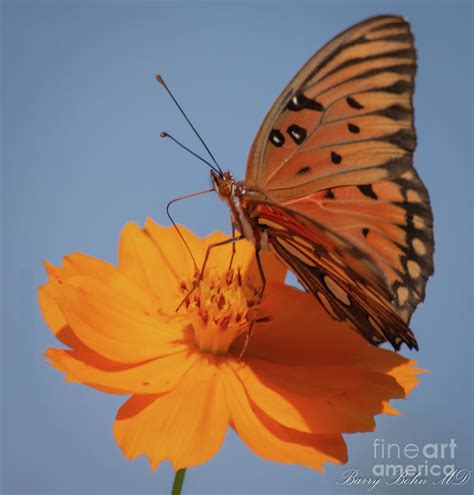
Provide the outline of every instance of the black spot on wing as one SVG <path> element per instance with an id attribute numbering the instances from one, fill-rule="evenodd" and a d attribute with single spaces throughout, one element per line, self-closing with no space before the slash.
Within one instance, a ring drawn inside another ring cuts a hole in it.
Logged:
<path id="1" fill-rule="evenodd" d="M 367 228 L 363 228 L 362 231 L 363 236 L 366 238 L 367 238 L 369 231 L 369 229 Z"/>
<path id="2" fill-rule="evenodd" d="M 360 127 L 352 123 L 349 123 L 347 127 L 348 127 L 348 129 L 351 133 L 355 133 L 356 134 L 360 133 Z"/>
<path id="3" fill-rule="evenodd" d="M 311 167 L 307 166 L 304 167 L 300 168 L 296 173 L 296 175 L 304 175 L 311 171 Z"/>
<path id="4" fill-rule="evenodd" d="M 305 109 L 312 110 L 320 112 L 324 111 L 324 107 L 321 103 L 316 100 L 309 99 L 301 92 L 294 95 L 289 101 L 286 107 L 288 110 L 297 112 Z"/>
<path id="5" fill-rule="evenodd" d="M 347 104 L 352 108 L 357 109 L 362 109 L 365 107 L 355 99 L 351 97 L 347 97 L 346 100 Z"/>
<path id="6" fill-rule="evenodd" d="M 325 193 L 324 198 L 329 199 L 334 199 L 335 197 L 334 193 L 333 192 L 331 189 L 327 189 Z"/>
<path id="7" fill-rule="evenodd" d="M 368 184 L 369 185 L 361 185 L 357 186 L 361 193 L 368 197 L 372 199 L 378 199 L 378 197 L 373 190 L 372 185 Z"/>
<path id="8" fill-rule="evenodd" d="M 333 151 L 331 153 L 331 160 L 333 164 L 340 164 L 342 160 L 342 156 L 337 153 Z"/>
<path id="9" fill-rule="evenodd" d="M 294 142 L 299 145 L 299 144 L 303 143 L 306 138 L 307 134 L 307 130 L 295 124 L 292 125 L 287 128 L 287 132 Z"/>
<path id="10" fill-rule="evenodd" d="M 285 142 L 285 138 L 281 132 L 277 129 L 273 129 L 270 133 L 269 138 L 270 141 L 274 146 L 279 147 L 283 146 Z"/>

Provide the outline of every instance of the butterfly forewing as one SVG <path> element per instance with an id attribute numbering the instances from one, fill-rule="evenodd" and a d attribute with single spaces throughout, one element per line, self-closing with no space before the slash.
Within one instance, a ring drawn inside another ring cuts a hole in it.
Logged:
<path id="1" fill-rule="evenodd" d="M 350 280 L 343 282 L 345 292 L 352 294 L 353 303 L 347 309 L 324 284 L 315 288 L 315 269 L 307 267 L 316 263 L 320 271 L 322 258 L 316 259 L 306 252 L 298 255 L 295 245 L 302 234 L 285 225 L 286 234 L 282 237 L 280 225 L 273 247 L 298 276 L 305 287 L 316 295 L 329 312 L 349 320 L 370 342 L 374 328 L 390 325 L 381 332 L 394 344 L 400 338 L 415 348 L 410 334 L 406 334 L 395 316 L 382 317 L 388 305 L 397 310 L 398 319 L 407 322 L 417 305 L 424 297 L 426 281 L 433 271 L 433 249 L 432 216 L 427 191 L 412 166 L 412 157 L 416 144 L 413 116 L 412 97 L 416 67 L 416 55 L 409 23 L 399 16 L 379 16 L 362 22 L 345 31 L 328 43 L 311 58 L 280 95 L 261 126 L 249 155 L 245 184 L 248 189 L 262 191 L 270 204 L 285 206 L 289 214 L 298 212 L 308 220 L 307 229 L 318 233 L 325 232 L 334 243 L 325 250 L 337 258 L 344 254 Z M 366 290 L 379 300 L 381 307 L 371 318 L 375 325 L 367 325 L 368 315 L 364 301 L 357 303 L 357 297 Z M 363 268 L 352 258 L 363 256 Z"/>
<path id="2" fill-rule="evenodd" d="M 332 186 L 366 182 L 367 169 L 379 168 L 375 172 L 380 179 L 389 176 L 391 168 L 383 163 L 410 155 L 415 145 L 411 99 L 416 62 L 413 40 L 408 23 L 399 17 L 383 16 L 362 22 L 337 37 L 311 58 L 280 95 L 260 128 L 249 155 L 246 177 L 246 184 L 264 186 L 274 200 L 325 188 L 328 183 Z M 371 38 L 378 32 L 380 36 L 387 32 L 386 26 L 392 26 L 398 34 L 387 34 L 383 40 Z M 409 162 L 398 167 L 409 167 Z"/>

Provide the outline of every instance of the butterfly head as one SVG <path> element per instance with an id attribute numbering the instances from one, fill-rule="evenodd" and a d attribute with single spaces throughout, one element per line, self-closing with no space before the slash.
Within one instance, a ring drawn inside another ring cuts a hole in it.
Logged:
<path id="1" fill-rule="evenodd" d="M 236 190 L 236 183 L 234 178 L 230 172 L 225 172 L 221 174 L 211 170 L 211 176 L 214 188 L 218 195 L 223 199 L 229 198 L 235 194 Z"/>

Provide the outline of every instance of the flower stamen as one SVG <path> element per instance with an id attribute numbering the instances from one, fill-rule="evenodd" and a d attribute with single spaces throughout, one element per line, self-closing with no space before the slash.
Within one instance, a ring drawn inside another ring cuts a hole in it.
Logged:
<path id="1" fill-rule="evenodd" d="M 231 269 L 219 274 L 207 269 L 205 275 L 200 277 L 197 285 L 195 279 L 189 282 L 181 281 L 180 286 L 182 292 L 187 293 L 184 303 L 187 315 L 193 328 L 196 346 L 203 352 L 214 354 L 226 354 L 234 340 L 244 333 L 248 334 L 257 314 L 257 309 L 260 302 L 259 291 L 250 286 L 243 286 L 240 269 Z"/>

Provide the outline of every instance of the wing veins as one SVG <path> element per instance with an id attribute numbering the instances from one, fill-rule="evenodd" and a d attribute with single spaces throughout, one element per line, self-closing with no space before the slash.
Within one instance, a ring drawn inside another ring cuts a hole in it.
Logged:
<path id="1" fill-rule="evenodd" d="M 267 176 L 266 181 L 268 182 L 293 158 L 295 154 L 300 153 L 333 147 L 342 145 L 372 141 L 380 141 L 383 139 L 378 138 L 373 138 L 355 140 L 334 144 L 314 146 L 306 150 L 302 150 L 304 143 L 298 146 L 277 166 L 275 166 L 273 171 Z M 325 108 L 320 121 L 315 127 L 307 136 L 305 142 L 309 141 L 317 131 L 325 125 L 332 122 L 323 122 L 327 111 L 340 101 L 346 98 L 347 94 L 338 98 Z M 363 94 L 375 91 L 374 89 L 363 91 L 352 93 L 347 93 L 351 95 Z M 403 150 L 404 149 L 395 144 L 399 149 Z"/>
<path id="2" fill-rule="evenodd" d="M 315 182 L 321 181 L 323 179 L 327 179 L 333 177 L 339 177 L 351 174 L 355 172 L 363 170 L 364 172 L 375 169 L 385 170 L 385 172 L 388 168 L 386 164 L 392 163 L 396 160 L 391 160 L 385 164 L 379 164 L 362 169 L 358 168 L 354 168 L 347 170 L 336 171 L 333 173 L 329 173 L 324 175 L 320 175 L 317 177 L 306 182 L 299 183 L 294 185 L 287 186 L 273 187 L 268 189 L 268 192 L 272 192 L 285 190 L 289 190 L 303 187 Z M 327 189 L 326 185 L 324 188 L 317 189 L 313 192 L 315 192 Z M 390 179 L 393 177 L 385 177 L 380 179 L 380 181 Z"/>

